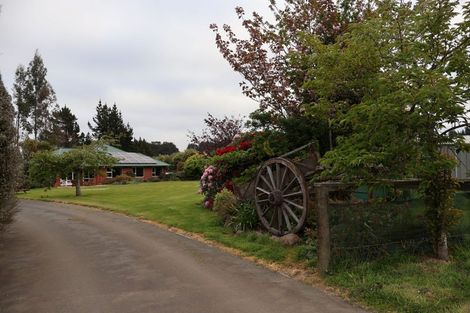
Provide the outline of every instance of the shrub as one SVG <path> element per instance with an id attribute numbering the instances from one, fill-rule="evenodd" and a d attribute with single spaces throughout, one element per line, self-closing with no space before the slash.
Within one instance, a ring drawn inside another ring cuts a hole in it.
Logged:
<path id="1" fill-rule="evenodd" d="M 225 182 L 225 177 L 219 169 L 214 166 L 210 165 L 205 169 L 200 181 L 200 193 L 204 194 L 204 206 L 207 208 L 212 208 L 215 196 L 222 190 Z"/>
<path id="2" fill-rule="evenodd" d="M 239 202 L 235 207 L 233 213 L 228 222 L 228 226 L 230 226 L 235 232 L 242 231 L 252 230 L 258 226 L 259 222 L 256 210 L 252 202 L 246 201 Z"/>
<path id="3" fill-rule="evenodd" d="M 198 179 L 202 174 L 206 165 L 207 165 L 208 161 L 208 157 L 202 154 L 195 154 L 191 156 L 184 162 L 183 169 L 185 178 L 192 179 Z"/>
<path id="4" fill-rule="evenodd" d="M 228 220 L 233 213 L 237 204 L 237 199 L 234 194 L 230 191 L 226 189 L 224 189 L 215 195 L 213 209 L 224 221 Z"/>
<path id="5" fill-rule="evenodd" d="M 190 157 L 198 153 L 196 150 L 192 149 L 188 149 L 182 152 L 176 152 L 170 155 L 159 155 L 157 158 L 162 161 L 167 163 L 170 164 L 170 170 L 173 171 L 179 171 L 183 170 L 185 161 Z"/>
<path id="6" fill-rule="evenodd" d="M 118 184 L 126 184 L 132 180 L 132 177 L 128 175 L 124 174 L 123 174 L 115 177 L 113 183 Z"/>

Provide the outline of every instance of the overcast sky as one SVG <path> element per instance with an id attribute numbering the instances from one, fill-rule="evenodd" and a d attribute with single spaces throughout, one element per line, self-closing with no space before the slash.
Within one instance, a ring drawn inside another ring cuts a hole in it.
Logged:
<path id="1" fill-rule="evenodd" d="M 233 8 L 240 5 L 250 12 L 254 10 L 266 15 L 268 0 L 82 0 L 0 0 L 2 11 L 0 15 L 0 71 L 7 89 L 11 91 L 16 67 L 20 64 L 28 65 L 37 48 L 42 57 L 48 70 L 48 78 L 56 92 L 59 105 L 68 105 L 78 118 L 82 131 L 88 132 L 87 122 L 91 120 L 99 99 L 109 104 L 116 103 L 123 114 L 124 119 L 133 127 L 135 137 L 141 137 L 151 141 L 172 141 L 182 150 L 188 145 L 187 130 L 199 132 L 203 127 L 203 119 L 208 112 L 219 117 L 226 115 L 247 115 L 257 108 L 257 104 L 242 95 L 238 83 L 241 79 L 221 56 L 214 43 L 214 34 L 209 28 L 209 23 L 230 24 L 237 30 L 242 30 Z"/>
<path id="2" fill-rule="evenodd" d="M 257 104 L 242 95 L 238 83 L 240 79 L 218 52 L 214 40 L 214 34 L 209 28 L 210 23 L 240 25 L 233 8 L 241 4 L 247 11 L 267 12 L 267 0 L 170 0 L 83 0 L 79 1 L 49 0 L 0 0 L 2 11 L 0 15 L 0 69 L 6 88 L 11 91 L 16 67 L 20 64 L 27 65 L 38 48 L 48 70 L 48 79 L 55 90 L 59 104 L 69 106 L 78 118 L 82 131 L 88 132 L 87 122 L 91 120 L 99 99 L 109 104 L 116 103 L 124 118 L 133 127 L 135 136 L 149 140 L 172 141 L 182 150 L 188 145 L 187 130 L 201 131 L 207 111 L 216 116 L 231 115 L 247 115 L 256 108 Z"/>

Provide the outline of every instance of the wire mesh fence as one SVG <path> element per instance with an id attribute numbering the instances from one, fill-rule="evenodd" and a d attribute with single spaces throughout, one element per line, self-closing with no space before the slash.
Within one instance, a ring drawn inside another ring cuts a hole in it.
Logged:
<path id="1" fill-rule="evenodd" d="M 353 257 L 363 259 L 367 259 L 389 254 L 398 251 L 402 251 L 415 254 L 426 254 L 432 252 L 432 243 L 426 224 L 424 204 L 416 190 L 406 189 L 387 189 L 375 191 L 373 195 L 364 189 L 359 189 L 352 192 L 346 199 L 329 201 L 329 221 L 330 225 L 332 261 L 339 260 L 344 257 Z M 450 248 L 461 243 L 470 241 L 470 192 L 458 192 L 455 199 L 455 207 L 463 211 L 463 216 L 459 224 L 452 228 L 449 238 Z M 374 200 L 370 201 L 371 196 Z"/>

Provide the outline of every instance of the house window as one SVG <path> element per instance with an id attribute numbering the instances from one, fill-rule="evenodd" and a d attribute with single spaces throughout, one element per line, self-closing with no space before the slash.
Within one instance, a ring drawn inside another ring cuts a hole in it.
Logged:
<path id="1" fill-rule="evenodd" d="M 113 177 L 119 176 L 122 175 L 122 169 L 120 168 L 113 168 Z"/>
<path id="2" fill-rule="evenodd" d="M 153 167 L 152 170 L 152 175 L 153 177 L 157 177 L 160 176 L 161 172 L 161 167 Z"/>
<path id="3" fill-rule="evenodd" d="M 86 171 L 85 173 L 84 171 L 83 181 L 87 182 L 91 180 L 95 177 L 95 175 L 94 171 Z"/>
<path id="4" fill-rule="evenodd" d="M 106 177 L 109 178 L 113 178 L 113 169 L 111 168 L 107 168 L 106 171 Z"/>
<path id="5" fill-rule="evenodd" d="M 143 177 L 144 175 L 144 168 L 142 167 L 134 167 L 134 176 L 137 177 Z"/>

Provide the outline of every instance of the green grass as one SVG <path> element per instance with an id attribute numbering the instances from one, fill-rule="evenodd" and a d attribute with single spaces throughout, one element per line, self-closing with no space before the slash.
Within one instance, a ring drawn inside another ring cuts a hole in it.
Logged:
<path id="1" fill-rule="evenodd" d="M 409 255 L 398 254 L 389 256 L 384 259 L 366 262 L 342 262 L 326 280 L 330 284 L 341 287 L 346 290 L 351 298 L 375 309 L 380 312 L 435 313 L 439 312 L 466 313 L 470 312 L 470 246 L 465 246 L 453 251 L 454 258 L 452 262 L 446 263 L 427 258 L 427 259 Z"/>
<path id="2" fill-rule="evenodd" d="M 315 266 L 315 247 L 306 245 L 288 248 L 270 239 L 270 236 L 251 232 L 236 236 L 228 229 L 223 227 L 217 215 L 211 211 L 201 207 L 202 197 L 196 193 L 198 182 L 160 182 L 127 185 L 109 185 L 83 188 L 83 197 L 74 197 L 74 188 L 56 188 L 46 192 L 42 189 L 32 190 L 25 194 L 19 194 L 20 198 L 57 201 L 95 206 L 155 221 L 184 230 L 201 234 L 206 238 L 264 260 L 291 264 L 297 262 L 297 264 Z M 392 255 L 381 259 L 364 262 L 341 260 L 334 268 L 331 274 L 325 277 L 327 284 L 340 288 L 352 299 L 379 312 L 409 312 L 424 313 L 447 312 L 470 313 L 470 245 L 464 245 L 452 251 L 453 258 L 452 262 L 444 263 L 421 257 L 401 254 Z M 466 205 L 468 199 L 461 199 Z"/>

